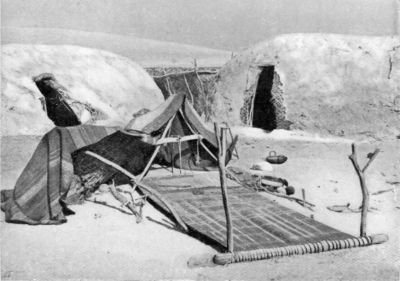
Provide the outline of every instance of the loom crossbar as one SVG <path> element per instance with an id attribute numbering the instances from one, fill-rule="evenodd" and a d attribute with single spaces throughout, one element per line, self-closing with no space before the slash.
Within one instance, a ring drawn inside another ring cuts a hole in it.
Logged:
<path id="1" fill-rule="evenodd" d="M 265 259 L 270 259 L 276 257 L 298 255 L 310 254 L 342 249 L 367 246 L 375 244 L 379 244 L 388 241 L 388 236 L 385 234 L 378 234 L 364 237 L 357 237 L 340 240 L 326 240 L 324 241 L 291 246 L 279 247 L 267 249 L 260 249 L 245 251 L 241 251 L 230 253 L 220 253 L 215 255 L 213 259 L 214 264 L 225 265 L 233 263 L 253 261 Z"/>

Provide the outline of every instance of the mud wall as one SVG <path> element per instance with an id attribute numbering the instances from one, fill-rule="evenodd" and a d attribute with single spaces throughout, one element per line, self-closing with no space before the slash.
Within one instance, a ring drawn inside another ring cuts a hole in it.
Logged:
<path id="1" fill-rule="evenodd" d="M 258 79 L 259 65 L 275 65 L 275 72 L 279 75 L 283 96 L 283 105 L 286 111 L 286 120 L 291 124 L 290 128 L 325 134 L 342 136 L 359 135 L 370 135 L 376 138 L 400 134 L 400 37 L 369 37 L 323 34 L 292 34 L 279 36 L 263 42 L 235 57 L 222 68 L 217 86 L 216 109 L 216 120 L 227 120 L 233 125 L 244 125 L 240 113 L 247 95 L 253 92 Z"/>
<path id="2" fill-rule="evenodd" d="M 32 77 L 45 72 L 53 73 L 56 78 L 68 91 L 68 103 L 73 104 L 81 104 L 91 109 L 88 113 L 97 112 L 96 116 L 87 116 L 92 124 L 115 126 L 125 126 L 135 113 L 143 108 L 152 109 L 164 101 L 162 94 L 148 73 L 137 64 L 126 58 L 104 51 L 73 46 L 29 45 L 11 44 L 2 46 L 1 85 L 1 119 L 2 127 L 0 132 L 4 135 L 18 135 L 22 134 L 35 135 L 41 135 L 55 126 L 48 118 L 39 99 L 44 98 L 33 81 Z"/>

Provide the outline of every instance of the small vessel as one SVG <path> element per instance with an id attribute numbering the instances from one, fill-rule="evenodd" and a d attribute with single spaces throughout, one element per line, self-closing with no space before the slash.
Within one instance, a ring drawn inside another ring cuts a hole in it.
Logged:
<path id="1" fill-rule="evenodd" d="M 269 155 L 270 156 L 266 157 L 266 161 L 272 164 L 282 164 L 287 161 L 288 158 L 284 155 L 276 155 L 278 154 L 274 151 L 270 151 Z"/>

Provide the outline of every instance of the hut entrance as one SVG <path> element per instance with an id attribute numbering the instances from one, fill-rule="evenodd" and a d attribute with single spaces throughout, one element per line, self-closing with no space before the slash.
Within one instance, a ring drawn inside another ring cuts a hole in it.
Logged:
<path id="1" fill-rule="evenodd" d="M 255 127 L 270 131 L 277 128 L 277 114 L 275 106 L 273 100 L 272 91 L 274 76 L 274 66 L 265 66 L 261 68 L 255 95 L 253 99 L 252 120 L 252 126 Z"/>

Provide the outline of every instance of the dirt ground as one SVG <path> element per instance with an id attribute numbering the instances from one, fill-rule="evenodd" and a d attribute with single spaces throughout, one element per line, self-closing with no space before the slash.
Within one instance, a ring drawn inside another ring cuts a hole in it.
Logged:
<path id="1" fill-rule="evenodd" d="M 69 279 L 126 280 L 183 279 L 188 280 L 291 280 L 399 280 L 399 257 L 400 167 L 400 140 L 394 139 L 383 142 L 365 142 L 359 145 L 359 161 L 365 163 L 367 153 L 379 147 L 381 152 L 368 170 L 367 183 L 371 192 L 386 191 L 377 195 L 371 195 L 371 210 L 368 216 L 368 234 L 385 233 L 389 235 L 389 241 L 383 244 L 360 248 L 300 256 L 294 256 L 226 266 L 213 266 L 189 268 L 186 263 L 190 257 L 197 256 L 210 257 L 216 250 L 193 238 L 175 230 L 172 222 L 148 204 L 144 208 L 144 222 L 137 225 L 133 217 L 110 208 L 88 202 L 82 205 L 71 206 L 76 214 L 68 217 L 68 223 L 56 226 L 32 226 L 5 223 L 3 212 L 1 216 L 1 277 L 5 280 L 37 279 L 44 280 Z M 317 205 L 313 212 L 287 200 L 274 197 L 280 203 L 347 233 L 357 235 L 359 230 L 360 213 L 338 213 L 327 210 L 327 206 L 350 203 L 351 208 L 357 208 L 362 200 L 358 179 L 348 157 L 351 151 L 349 139 L 316 139 L 303 134 L 276 132 L 268 135 L 249 130 L 239 130 L 240 134 L 239 149 L 240 159 L 232 161 L 232 165 L 248 167 L 266 157 L 272 149 L 289 157 L 285 164 L 274 167 L 274 171 L 270 174 L 285 178 L 296 188 L 296 196 L 300 197 L 302 187 L 306 192 L 306 199 Z M 2 138 L 1 151 L 1 189 L 11 189 L 41 137 L 17 136 Z"/>

